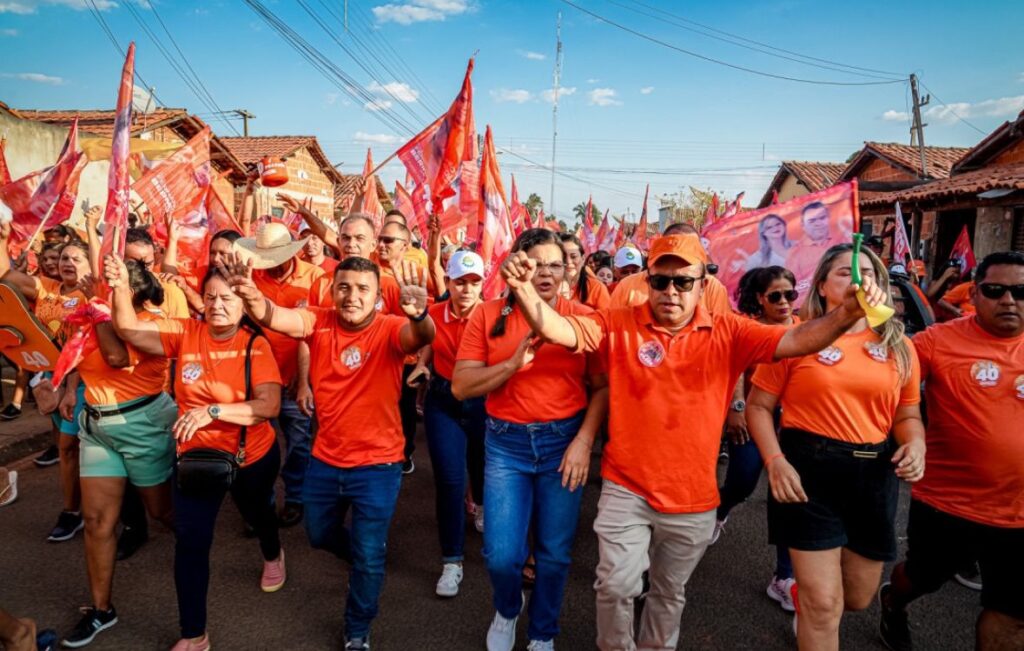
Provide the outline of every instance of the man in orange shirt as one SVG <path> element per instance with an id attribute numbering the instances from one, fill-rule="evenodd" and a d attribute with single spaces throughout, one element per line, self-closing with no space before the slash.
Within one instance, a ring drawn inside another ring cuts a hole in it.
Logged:
<path id="1" fill-rule="evenodd" d="M 338 259 L 325 255 L 325 245 L 323 241 L 313 233 L 308 225 L 304 225 L 300 230 L 299 237 L 306 239 L 306 243 L 303 248 L 302 255 L 304 260 L 309 263 L 322 269 L 328 274 L 332 276 L 338 264 Z"/>
<path id="2" fill-rule="evenodd" d="M 283 224 L 270 222 L 260 225 L 255 238 L 241 238 L 234 243 L 234 248 L 253 258 L 254 266 L 253 281 L 263 294 L 276 304 L 286 308 L 325 307 L 330 305 L 330 277 L 319 267 L 299 259 L 296 255 L 309 240 L 292 241 L 289 231 Z M 310 417 L 301 410 L 297 400 L 298 366 L 308 367 L 308 350 L 300 350 L 299 342 L 293 338 L 269 331 L 266 335 L 271 345 L 281 376 L 283 387 L 279 416 L 272 423 L 285 441 L 285 458 L 281 471 L 285 502 L 280 514 L 280 526 L 293 526 L 303 519 L 302 487 L 305 471 L 309 461 L 311 438 Z"/>
<path id="3" fill-rule="evenodd" d="M 752 365 L 822 350 L 864 315 L 851 286 L 842 306 L 827 315 L 791 328 L 764 325 L 729 313 L 712 314 L 700 305 L 700 291 L 706 280 L 706 254 L 696 234 L 662 236 L 653 242 L 648 263 L 649 302 L 645 305 L 605 310 L 590 315 L 562 317 L 540 299 L 530 281 L 537 263 L 516 253 L 503 266 L 503 275 L 535 332 L 546 342 L 574 350 L 599 351 L 608 370 L 610 393 L 609 439 L 602 461 L 603 490 L 594 527 L 599 539 L 600 560 L 597 570 L 597 646 L 601 649 L 676 648 L 686 583 L 710 542 L 719 500 L 715 471 L 721 433 L 730 397 L 739 376 Z M 638 640 L 633 639 L 633 601 L 641 592 L 643 571 L 650 565 L 650 584 Z M 863 286 L 871 305 L 882 302 L 882 291 L 867 277 Z"/>
<path id="4" fill-rule="evenodd" d="M 945 293 L 938 302 L 939 307 L 943 308 L 952 314 L 957 318 L 967 315 L 975 314 L 976 310 L 973 300 L 975 283 L 971 281 L 967 281 L 957 285 Z"/>
<path id="5" fill-rule="evenodd" d="M 310 346 L 312 386 L 316 405 L 317 431 L 304 486 L 307 534 L 313 547 L 327 549 L 352 563 L 345 617 L 346 649 L 364 651 L 369 648 L 369 627 L 375 615 L 384 576 L 386 538 L 400 487 L 405 444 L 398 407 L 404 357 L 431 343 L 436 330 L 427 310 L 426 274 L 407 261 L 395 279 L 400 288 L 399 306 L 405 317 L 379 314 L 374 307 L 379 298 L 379 268 L 366 258 L 348 257 L 339 264 L 332 288 L 334 308 L 287 309 L 276 305 L 261 293 L 250 277 L 251 267 L 236 261 L 230 264 L 233 290 L 244 299 L 247 313 L 264 328 L 305 341 Z M 343 525 L 349 505 L 353 506 L 351 532 Z"/>
<path id="6" fill-rule="evenodd" d="M 914 338 L 926 391 L 928 456 L 925 477 L 913 487 L 909 521 L 907 560 L 894 568 L 890 584 L 883 585 L 879 594 L 882 607 L 881 635 L 888 647 L 897 651 L 911 648 L 906 606 L 917 598 L 939 590 L 964 564 L 978 559 L 982 574 L 982 612 L 976 624 L 977 649 L 1024 649 L 1024 555 L 1024 440 L 1019 423 L 1024 422 L 1024 254 L 1016 251 L 989 254 L 978 267 L 972 296 L 977 316 L 934 325 Z"/>
<path id="7" fill-rule="evenodd" d="M 828 207 L 820 201 L 815 201 L 802 208 L 801 221 L 804 237 L 788 251 L 785 266 L 793 273 L 797 280 L 796 290 L 805 296 L 810 288 L 810 281 L 822 257 L 831 246 L 841 243 L 842 239 L 834 239 L 831 230 L 830 216 Z"/>

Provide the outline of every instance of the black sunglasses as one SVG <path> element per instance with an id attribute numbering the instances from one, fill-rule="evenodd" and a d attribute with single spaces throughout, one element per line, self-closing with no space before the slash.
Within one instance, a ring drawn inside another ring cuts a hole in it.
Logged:
<path id="1" fill-rule="evenodd" d="M 979 291 L 986 299 L 995 300 L 1002 298 L 1009 291 L 1015 301 L 1024 300 L 1024 285 L 1010 285 L 991 283 L 982 283 L 977 285 Z"/>
<path id="2" fill-rule="evenodd" d="M 657 291 L 665 291 L 671 283 L 679 292 L 688 292 L 692 290 L 694 283 L 698 280 L 702 280 L 704 276 L 697 277 L 683 276 L 672 276 L 660 275 L 648 275 L 648 282 L 651 288 Z"/>
<path id="3" fill-rule="evenodd" d="M 799 295 L 797 290 L 778 290 L 765 294 L 765 298 L 772 304 L 779 304 L 784 297 L 787 302 L 792 303 L 796 301 Z"/>
<path id="4" fill-rule="evenodd" d="M 386 245 L 392 244 L 397 241 L 404 242 L 407 240 L 404 238 L 389 236 L 379 236 L 378 240 Z"/>

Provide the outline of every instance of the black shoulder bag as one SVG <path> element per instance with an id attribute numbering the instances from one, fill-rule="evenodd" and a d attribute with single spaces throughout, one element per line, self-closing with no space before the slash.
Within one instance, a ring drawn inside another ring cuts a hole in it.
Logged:
<path id="1" fill-rule="evenodd" d="M 231 487 L 240 466 L 244 464 L 247 426 L 240 427 L 238 451 L 234 454 L 223 450 L 208 448 L 192 448 L 177 457 L 177 486 L 182 493 L 188 496 L 200 497 L 227 491 Z M 245 402 L 251 398 L 251 354 L 253 343 L 259 335 L 253 332 L 248 341 L 245 354 Z"/>

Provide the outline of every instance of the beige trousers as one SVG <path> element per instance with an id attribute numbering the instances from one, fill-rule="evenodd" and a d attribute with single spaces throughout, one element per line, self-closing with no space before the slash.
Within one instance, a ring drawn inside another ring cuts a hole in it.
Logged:
<path id="1" fill-rule="evenodd" d="M 604 480 L 594 527 L 599 543 L 599 562 L 595 580 L 596 602 L 597 645 L 601 651 L 647 651 L 676 649 L 679 637 L 681 616 L 685 603 L 685 585 L 709 545 L 715 522 L 716 510 L 691 514 L 666 514 L 653 510 L 645 499 L 621 486 Z M 642 613 L 638 640 L 633 639 L 634 600 L 642 593 L 642 573 L 649 569 L 650 587 Z"/>

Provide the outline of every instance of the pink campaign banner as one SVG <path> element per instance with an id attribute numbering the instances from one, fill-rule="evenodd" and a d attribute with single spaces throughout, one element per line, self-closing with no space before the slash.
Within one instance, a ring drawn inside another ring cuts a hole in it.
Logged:
<path id="1" fill-rule="evenodd" d="M 757 267 L 782 266 L 793 272 L 800 295 L 797 306 L 802 304 L 809 291 L 814 272 L 825 251 L 835 244 L 848 243 L 858 221 L 856 180 L 758 210 L 742 212 L 730 218 L 715 223 L 702 234 L 708 241 L 708 251 L 712 260 L 720 266 L 716 277 L 727 287 L 732 305 L 736 306 L 736 292 L 741 278 L 748 271 Z"/>

